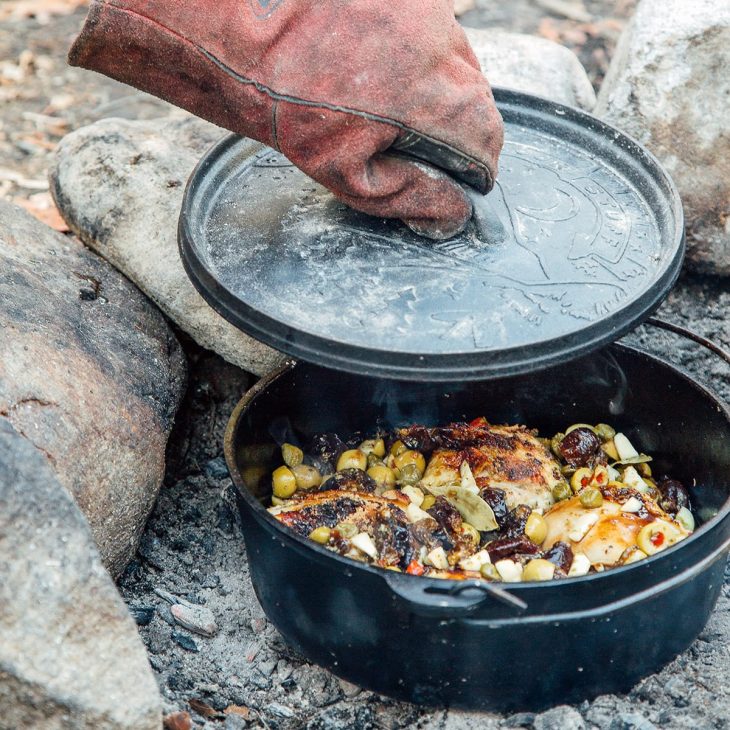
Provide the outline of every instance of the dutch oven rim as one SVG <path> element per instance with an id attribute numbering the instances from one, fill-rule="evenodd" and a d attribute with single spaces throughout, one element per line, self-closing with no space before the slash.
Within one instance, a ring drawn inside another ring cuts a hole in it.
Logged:
<path id="1" fill-rule="evenodd" d="M 224 434 L 224 453 L 230 476 L 238 494 L 247 504 L 254 519 L 266 526 L 273 527 L 277 536 L 285 542 L 286 546 L 315 559 L 321 563 L 333 560 L 345 570 L 362 570 L 384 580 L 390 590 L 394 590 L 393 579 L 422 589 L 422 593 L 431 588 L 433 593 L 447 595 L 444 584 L 450 582 L 444 579 L 398 573 L 347 558 L 331 551 L 294 532 L 275 519 L 245 485 L 235 459 L 234 438 L 243 412 L 276 381 L 295 370 L 300 363 L 289 357 L 282 365 L 261 378 L 243 394 L 231 414 Z M 702 539 L 730 516 L 730 493 L 722 507 L 691 535 L 678 543 L 641 561 L 599 572 L 552 581 L 521 582 L 515 583 L 496 581 L 487 583 L 501 599 L 523 608 L 526 604 L 512 592 L 523 593 L 561 586 L 573 586 L 579 583 L 597 581 L 644 570 L 649 566 L 669 561 L 677 552 Z M 689 385 L 711 400 L 724 416 L 730 430 L 730 405 L 707 386 L 697 381 L 683 368 L 641 348 L 614 341 L 607 347 L 616 347 L 649 360 L 672 371 Z M 485 580 L 458 581 L 457 586 L 484 590 Z M 708 557 L 704 556 L 677 575 L 683 575 Z M 670 331 L 686 332 L 683 328 L 669 325 Z M 322 366 L 301 361 L 301 365 L 327 369 Z M 724 546 L 712 551 L 719 554 L 728 547 L 727 540 Z M 656 589 L 667 580 L 662 578 L 651 588 Z"/>

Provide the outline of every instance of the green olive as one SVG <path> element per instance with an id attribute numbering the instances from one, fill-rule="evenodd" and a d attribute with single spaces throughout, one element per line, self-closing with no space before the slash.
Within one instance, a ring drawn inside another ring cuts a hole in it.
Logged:
<path id="1" fill-rule="evenodd" d="M 369 468 L 375 466 L 384 465 L 384 461 L 373 453 L 372 452 L 367 454 L 367 467 Z"/>
<path id="2" fill-rule="evenodd" d="M 383 464 L 378 464 L 373 466 L 372 466 L 367 470 L 367 474 L 379 485 L 389 489 L 394 487 L 396 483 L 396 477 L 394 471 Z"/>
<path id="3" fill-rule="evenodd" d="M 580 501 L 583 507 L 591 509 L 602 507 L 603 502 L 603 497 L 600 489 L 593 487 L 585 487 L 580 493 Z"/>
<path id="4" fill-rule="evenodd" d="M 396 440 L 392 445 L 390 449 L 390 454 L 395 457 L 408 450 L 408 448 L 401 440 Z"/>
<path id="5" fill-rule="evenodd" d="M 365 471 L 367 467 L 367 457 L 365 453 L 358 449 L 351 449 L 343 452 L 340 456 L 337 462 L 337 471 L 353 468 Z"/>
<path id="6" fill-rule="evenodd" d="M 681 540 L 684 536 L 680 530 L 674 525 L 663 520 L 657 520 L 644 526 L 637 535 L 637 544 L 640 549 L 648 555 L 652 555 L 672 545 Z"/>
<path id="7" fill-rule="evenodd" d="M 561 457 L 560 445 L 565 437 L 564 433 L 559 432 L 553 436 L 550 443 L 550 447 L 556 457 Z"/>
<path id="8" fill-rule="evenodd" d="M 398 481 L 401 485 L 414 485 L 420 481 L 421 477 L 421 473 L 419 470 L 417 464 L 409 463 L 403 466 L 400 470 Z"/>
<path id="9" fill-rule="evenodd" d="M 294 474 L 287 466 L 281 466 L 274 471 L 272 475 L 272 486 L 274 495 L 282 499 L 287 499 L 293 495 L 297 488 L 296 479 Z"/>
<path id="10" fill-rule="evenodd" d="M 495 567 L 492 563 L 484 563 L 480 568 L 480 573 L 482 577 L 489 580 L 493 580 L 498 581 L 502 579 Z"/>
<path id="11" fill-rule="evenodd" d="M 537 558 L 529 561 L 525 566 L 522 576 L 523 581 L 540 581 L 551 580 L 554 576 L 556 565 L 549 561 L 541 558 Z"/>
<path id="12" fill-rule="evenodd" d="M 436 499 L 434 495 L 430 494 L 426 494 L 423 501 L 421 505 L 422 510 L 426 511 L 432 507 L 435 503 Z"/>
<path id="13" fill-rule="evenodd" d="M 595 427 L 589 424 L 583 423 L 575 423 L 568 427 L 565 432 L 566 436 L 573 431 L 579 428 L 584 428 L 589 430 L 595 433 Z"/>
<path id="14" fill-rule="evenodd" d="M 467 522 L 463 522 L 461 528 L 462 533 L 469 538 L 475 547 L 478 546 L 481 540 L 481 536 L 478 530 L 474 526 Z"/>
<path id="15" fill-rule="evenodd" d="M 570 484 L 574 492 L 578 492 L 590 485 L 593 477 L 593 470 L 585 467 L 581 467 L 575 471 L 571 477 Z"/>
<path id="16" fill-rule="evenodd" d="M 615 429 L 609 425 L 604 423 L 599 423 L 594 427 L 594 431 L 601 441 L 605 442 L 609 441 L 613 439 L 616 433 Z"/>
<path id="17" fill-rule="evenodd" d="M 561 467 L 561 471 L 562 475 L 568 477 L 572 475 L 576 470 L 576 467 L 568 465 L 565 465 Z"/>
<path id="18" fill-rule="evenodd" d="M 525 525 L 525 535 L 535 544 L 540 545 L 543 543 L 547 535 L 548 527 L 544 518 L 538 513 L 534 511 L 530 513 Z"/>
<path id="19" fill-rule="evenodd" d="M 359 530 L 354 524 L 346 522 L 341 522 L 335 526 L 334 530 L 338 532 L 340 536 L 346 539 L 350 539 L 359 533 Z"/>
<path id="20" fill-rule="evenodd" d="M 309 534 L 309 538 L 315 542 L 323 545 L 328 543 L 331 535 L 331 529 L 325 526 L 321 526 L 316 528 Z"/>
<path id="21" fill-rule="evenodd" d="M 375 439 L 364 440 L 360 445 L 359 449 L 368 455 L 373 455 L 376 457 L 382 458 L 385 454 L 385 444 L 383 438 L 379 438 Z"/>
<path id="22" fill-rule="evenodd" d="M 293 466 L 291 470 L 295 477 L 297 488 L 305 490 L 311 489 L 320 485 L 322 480 L 322 478 L 319 472 L 315 467 L 302 464 Z"/>
<path id="23" fill-rule="evenodd" d="M 395 466 L 402 470 L 407 466 L 412 464 L 416 466 L 419 473 L 419 478 L 424 473 L 426 464 L 424 456 L 420 452 L 412 450 L 406 450 L 395 456 Z"/>
<path id="24" fill-rule="evenodd" d="M 570 486 L 567 482 L 560 482 L 553 487 L 552 492 L 553 496 L 556 501 L 562 501 L 567 499 L 573 496 L 572 490 Z"/>
<path id="25" fill-rule="evenodd" d="M 284 443 L 281 448 L 282 457 L 285 464 L 291 468 L 302 464 L 304 456 L 303 452 L 300 448 L 289 443 Z"/>

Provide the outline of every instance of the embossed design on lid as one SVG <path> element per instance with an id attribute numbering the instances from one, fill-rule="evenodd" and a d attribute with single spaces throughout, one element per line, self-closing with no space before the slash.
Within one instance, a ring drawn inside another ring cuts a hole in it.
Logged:
<path id="1" fill-rule="evenodd" d="M 475 379 L 526 371 L 569 359 L 616 338 L 646 316 L 663 298 L 678 274 L 683 250 L 681 207 L 672 183 L 653 157 L 631 140 L 584 113 L 515 92 L 496 93 L 506 124 L 506 140 L 496 187 L 488 197 L 474 195 L 475 215 L 462 235 L 440 243 L 420 238 L 399 223 L 372 218 L 348 209 L 277 153 L 248 140 L 229 138 L 208 153 L 191 178 L 180 221 L 181 252 L 188 271 L 201 292 L 225 316 L 247 332 L 292 355 L 365 374 L 426 380 Z"/>

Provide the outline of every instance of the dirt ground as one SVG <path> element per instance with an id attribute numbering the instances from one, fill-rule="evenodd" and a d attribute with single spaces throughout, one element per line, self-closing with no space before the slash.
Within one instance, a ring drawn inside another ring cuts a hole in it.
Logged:
<path id="1" fill-rule="evenodd" d="M 0 196 L 24 206 L 41 219 L 60 230 L 65 230 L 65 225 L 56 212 L 48 190 L 46 175 L 50 156 L 59 139 L 74 129 L 104 117 L 151 118 L 166 113 L 164 104 L 99 75 L 69 67 L 66 63 L 66 53 L 82 24 L 86 10 L 87 0 L 0 0 Z M 460 16 L 463 24 L 475 27 L 492 27 L 537 34 L 564 44 L 578 53 L 595 87 L 599 85 L 607 67 L 612 49 L 636 0 L 513 0 L 506 2 L 495 0 L 466 1 L 463 6 L 475 5 Z"/>

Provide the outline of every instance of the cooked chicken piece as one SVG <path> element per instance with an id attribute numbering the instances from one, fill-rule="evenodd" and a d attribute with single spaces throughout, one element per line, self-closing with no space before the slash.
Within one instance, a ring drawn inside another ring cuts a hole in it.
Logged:
<path id="1" fill-rule="evenodd" d="M 548 450 L 531 431 L 521 426 L 494 426 L 485 423 L 477 425 L 457 424 L 441 429 L 421 429 L 415 433 L 403 428 L 398 434 L 405 443 L 427 441 L 436 446 L 421 483 L 423 487 L 459 484 L 461 479 L 460 469 L 463 462 L 467 461 L 479 488 L 490 487 L 504 490 L 508 507 L 512 509 L 522 503 L 534 509 L 546 510 L 554 503 L 552 488 L 563 480 L 559 465 Z"/>
<path id="2" fill-rule="evenodd" d="M 603 489 L 603 504 L 599 507 L 590 509 L 582 506 L 579 495 L 557 503 L 543 516 L 549 529 L 542 548 L 547 549 L 560 540 L 570 545 L 575 554 L 583 553 L 594 566 L 599 565 L 609 566 L 617 563 L 627 548 L 636 546 L 638 533 L 646 525 L 660 518 L 676 525 L 684 534 L 688 534 L 652 500 L 632 488 Z"/>
<path id="3" fill-rule="evenodd" d="M 391 565 L 405 569 L 424 547 L 425 555 L 438 548 L 444 548 L 449 565 L 454 565 L 463 557 L 473 551 L 469 538 L 460 532 L 461 516 L 446 501 L 439 498 L 425 518 L 413 523 L 409 521 L 407 514 L 408 499 L 404 494 L 399 501 L 360 492 L 330 490 L 296 497 L 281 505 L 269 508 L 269 512 L 278 520 L 302 536 L 307 536 L 317 527 L 333 528 L 340 523 L 348 523 L 371 537 L 377 550 L 376 563 L 385 566 Z M 350 555 L 351 545 L 347 538 L 338 539 L 334 545 L 341 554 Z"/>

